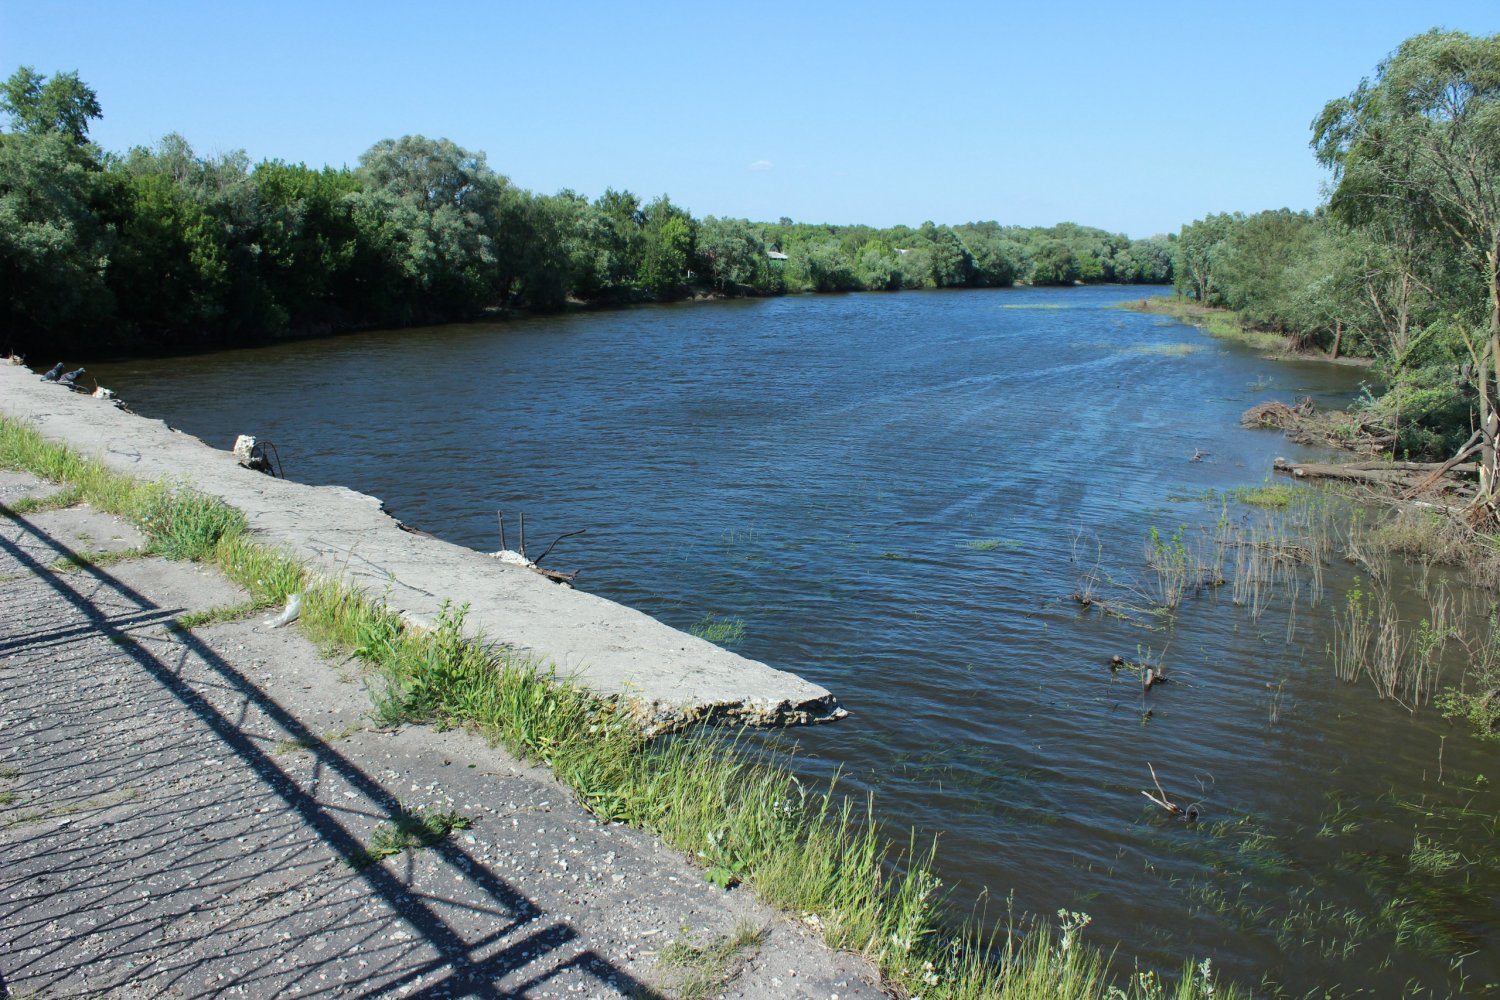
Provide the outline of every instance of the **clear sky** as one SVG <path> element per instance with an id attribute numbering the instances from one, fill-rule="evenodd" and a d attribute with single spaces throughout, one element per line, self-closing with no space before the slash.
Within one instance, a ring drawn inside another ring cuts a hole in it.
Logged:
<path id="1" fill-rule="evenodd" d="M 243 149 L 253 158 L 349 166 L 376 140 L 418 132 L 487 153 L 492 168 L 534 191 L 629 189 L 646 198 L 665 192 L 695 214 L 878 225 L 991 220 L 1026 226 L 1074 221 L 1140 237 L 1171 230 L 1208 212 L 1314 207 L 1324 178 L 1308 150 L 1309 125 L 1324 102 L 1347 93 L 1406 37 L 1437 25 L 1481 35 L 1500 31 L 1500 5 L 1493 0 L 1314 0 L 1235 3 L 1008 2 L 960 4 L 924 2 L 593 3 L 257 1 L 0 0 L 0 74 L 26 63 L 46 74 L 74 69 L 98 94 L 105 114 L 91 135 L 115 152 L 180 131 L 201 154 Z"/>

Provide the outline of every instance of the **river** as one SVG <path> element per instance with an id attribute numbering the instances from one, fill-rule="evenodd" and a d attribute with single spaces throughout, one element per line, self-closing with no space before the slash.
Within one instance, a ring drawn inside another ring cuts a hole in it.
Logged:
<path id="1" fill-rule="evenodd" d="M 1087 938 L 1131 960 L 1172 969 L 1202 956 L 1239 981 L 1396 995 L 1404 988 L 1481 995 L 1500 979 L 1497 753 L 1425 707 L 1412 711 L 1334 678 L 1327 649 L 1354 570 L 1330 558 L 1322 603 L 1256 617 L 1223 587 L 1192 593 L 1174 613 L 1152 613 L 1145 553 L 1153 527 L 1163 545 L 1266 516 L 1229 492 L 1267 481 L 1273 457 L 1317 458 L 1275 432 L 1241 429 L 1238 415 L 1256 401 L 1305 395 L 1341 406 L 1359 391 L 1362 369 L 1265 359 L 1169 320 L 1116 308 L 1142 290 L 1100 287 L 865 294 L 688 304 L 352 336 L 183 358 L 88 366 L 133 407 L 226 449 L 240 432 L 274 442 L 289 477 L 378 495 L 403 521 L 484 551 L 499 548 L 495 512 L 525 513 L 531 554 L 568 530 L 546 565 L 580 572 L 579 585 L 685 629 L 709 621 L 741 634 L 733 649 L 828 686 L 852 714 L 845 722 L 770 736 L 798 748 L 797 767 L 858 795 L 874 789 L 883 821 L 940 837 L 939 866 L 961 906 L 989 889 L 988 912 L 1088 912 Z M 1187 825 L 1147 801 L 1152 766 L 1174 802 L 1201 802 L 1201 821 Z M 1136 673 L 1108 667 L 1113 656 L 1166 669 L 1172 682 L 1143 693 Z M 1121 618 L 1073 599 L 1093 589 Z"/>

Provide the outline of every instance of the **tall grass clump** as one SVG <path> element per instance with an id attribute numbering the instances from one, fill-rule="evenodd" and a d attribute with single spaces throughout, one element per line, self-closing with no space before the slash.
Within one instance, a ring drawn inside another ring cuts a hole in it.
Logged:
<path id="1" fill-rule="evenodd" d="M 1167 610 L 1174 610 L 1179 607 L 1190 588 L 1195 588 L 1201 584 L 1201 569 L 1188 548 L 1185 539 L 1186 525 L 1179 525 L 1169 538 L 1164 538 L 1155 526 L 1151 526 L 1144 560 L 1155 575 L 1149 594 L 1156 607 Z"/>
<path id="2" fill-rule="evenodd" d="M 183 486 L 155 483 L 139 489 L 134 512 L 138 524 L 151 540 L 151 548 L 168 559 L 203 561 L 215 556 L 221 542 L 229 541 L 241 534 L 246 526 L 244 515 L 217 498 L 210 497 Z"/>
<path id="3" fill-rule="evenodd" d="M 1388 590 L 1377 586 L 1367 594 L 1358 584 L 1347 592 L 1344 609 L 1335 613 L 1335 625 L 1330 649 L 1337 678 L 1351 683 L 1363 675 L 1370 680 L 1381 700 L 1392 700 L 1410 709 L 1431 700 L 1439 684 L 1442 650 L 1454 631 L 1452 602 L 1445 588 L 1433 592 L 1426 617 L 1415 623 L 1405 622 Z"/>
<path id="4" fill-rule="evenodd" d="M 1438 699 L 1438 704 L 1445 717 L 1466 720 L 1478 736 L 1488 739 L 1500 739 L 1500 611 L 1492 604 L 1486 622 L 1487 628 L 1482 636 L 1464 639 L 1469 661 L 1469 668 L 1460 685 L 1446 689 Z"/>

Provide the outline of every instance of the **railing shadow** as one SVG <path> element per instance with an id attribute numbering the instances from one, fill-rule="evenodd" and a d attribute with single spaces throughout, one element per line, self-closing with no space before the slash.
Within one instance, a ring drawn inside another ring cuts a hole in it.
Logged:
<path id="1" fill-rule="evenodd" d="M 397 918 L 436 953 L 357 995 L 371 996 L 402 989 L 409 996 L 519 997 L 571 968 L 598 980 L 598 986 L 645 998 L 659 996 L 646 984 L 590 949 L 548 968 L 542 960 L 578 937 L 578 932 L 560 920 L 549 921 L 540 906 L 490 870 L 453 838 L 446 838 L 428 848 L 480 890 L 497 924 L 479 937 L 466 936 L 449 923 L 425 895 L 405 885 L 385 864 L 375 863 L 356 870 L 356 876 L 395 913 L 368 930 L 371 936 Z M 78 554 L 0 504 L 0 517 L 20 527 L 30 540 L 0 536 L 0 554 L 45 583 L 64 621 L 47 623 L 26 635 L 29 625 L 0 606 L 0 621 L 21 633 L 0 638 L 0 654 L 13 657 L 39 653 L 101 635 L 113 644 L 111 654 L 135 667 L 188 712 L 302 823 L 345 860 L 360 857 L 364 846 L 330 806 L 321 803 L 229 717 L 129 630 L 168 620 L 179 612 L 159 607 L 108 570 L 89 564 L 65 574 L 53 571 L 27 549 L 42 548 L 62 558 Z M 178 652 L 190 654 L 315 758 L 317 767 L 334 773 L 389 816 L 402 808 L 394 796 L 359 766 L 323 740 L 193 632 L 177 632 Z M 84 690 L 71 703 L 48 709 L 86 725 L 94 703 Z M 186 803 L 163 814 L 162 828 L 180 834 L 199 808 Z M 211 847 L 188 850 L 180 863 L 212 880 Z M 102 588 L 134 609 L 123 614 L 111 613 L 85 591 Z M 498 983 L 535 965 L 540 971 L 519 985 L 502 988 Z M 144 721 L 117 719 L 126 740 Z M 140 770 L 142 761 L 121 760 L 116 766 L 122 774 Z M 26 929 L 7 916 L 8 938 L 17 939 Z M 0 996 L 10 995 L 5 968 L 0 968 Z M 484 953 L 528 928 L 530 932 L 490 954 Z M 121 873 L 119 887 L 104 883 L 100 889 L 123 889 L 129 874 Z M 25 882 L 13 872 L 4 882 Z M 178 983 L 197 967 L 187 966 Z"/>

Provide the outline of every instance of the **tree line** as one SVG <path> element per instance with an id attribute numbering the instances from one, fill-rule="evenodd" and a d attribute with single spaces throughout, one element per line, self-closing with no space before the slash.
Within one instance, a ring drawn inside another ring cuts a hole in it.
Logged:
<path id="1" fill-rule="evenodd" d="M 1479 461 L 1481 504 L 1494 519 L 1496 498 L 1497 380 L 1500 376 L 1500 34 L 1485 37 L 1435 30 L 1407 40 L 1350 94 L 1327 103 L 1312 125 L 1312 147 L 1335 181 L 1328 201 L 1314 212 L 1274 211 L 1210 215 L 1184 226 L 1174 242 L 1176 291 L 1200 302 L 1236 310 L 1247 325 L 1286 333 L 1300 345 L 1373 358 L 1381 390 L 1362 401 L 1363 419 L 1384 425 L 1396 441 L 1397 456 Z"/>
<path id="2" fill-rule="evenodd" d="M 662 301 L 696 294 L 771 295 L 789 292 L 1009 286 L 1014 283 L 1165 282 L 1172 278 L 1171 239 L 1138 240 L 1075 224 L 1030 228 L 981 223 L 877 229 L 693 216 L 665 195 L 646 202 L 628 191 L 608 190 L 592 200 L 569 190 L 545 196 L 519 188 L 489 166 L 485 156 L 443 139 L 409 136 L 376 142 L 352 169 L 316 168 L 274 160 L 252 163 L 244 152 L 203 157 L 175 133 L 151 147 L 109 154 L 88 139 L 89 125 L 102 115 L 96 94 L 74 72 L 44 76 L 24 66 L 0 86 L 0 110 L 8 119 L 0 149 L 0 349 L 89 353 L 197 349 L 361 328 L 429 324 L 493 315 L 497 309 L 556 310 L 569 305 Z"/>

